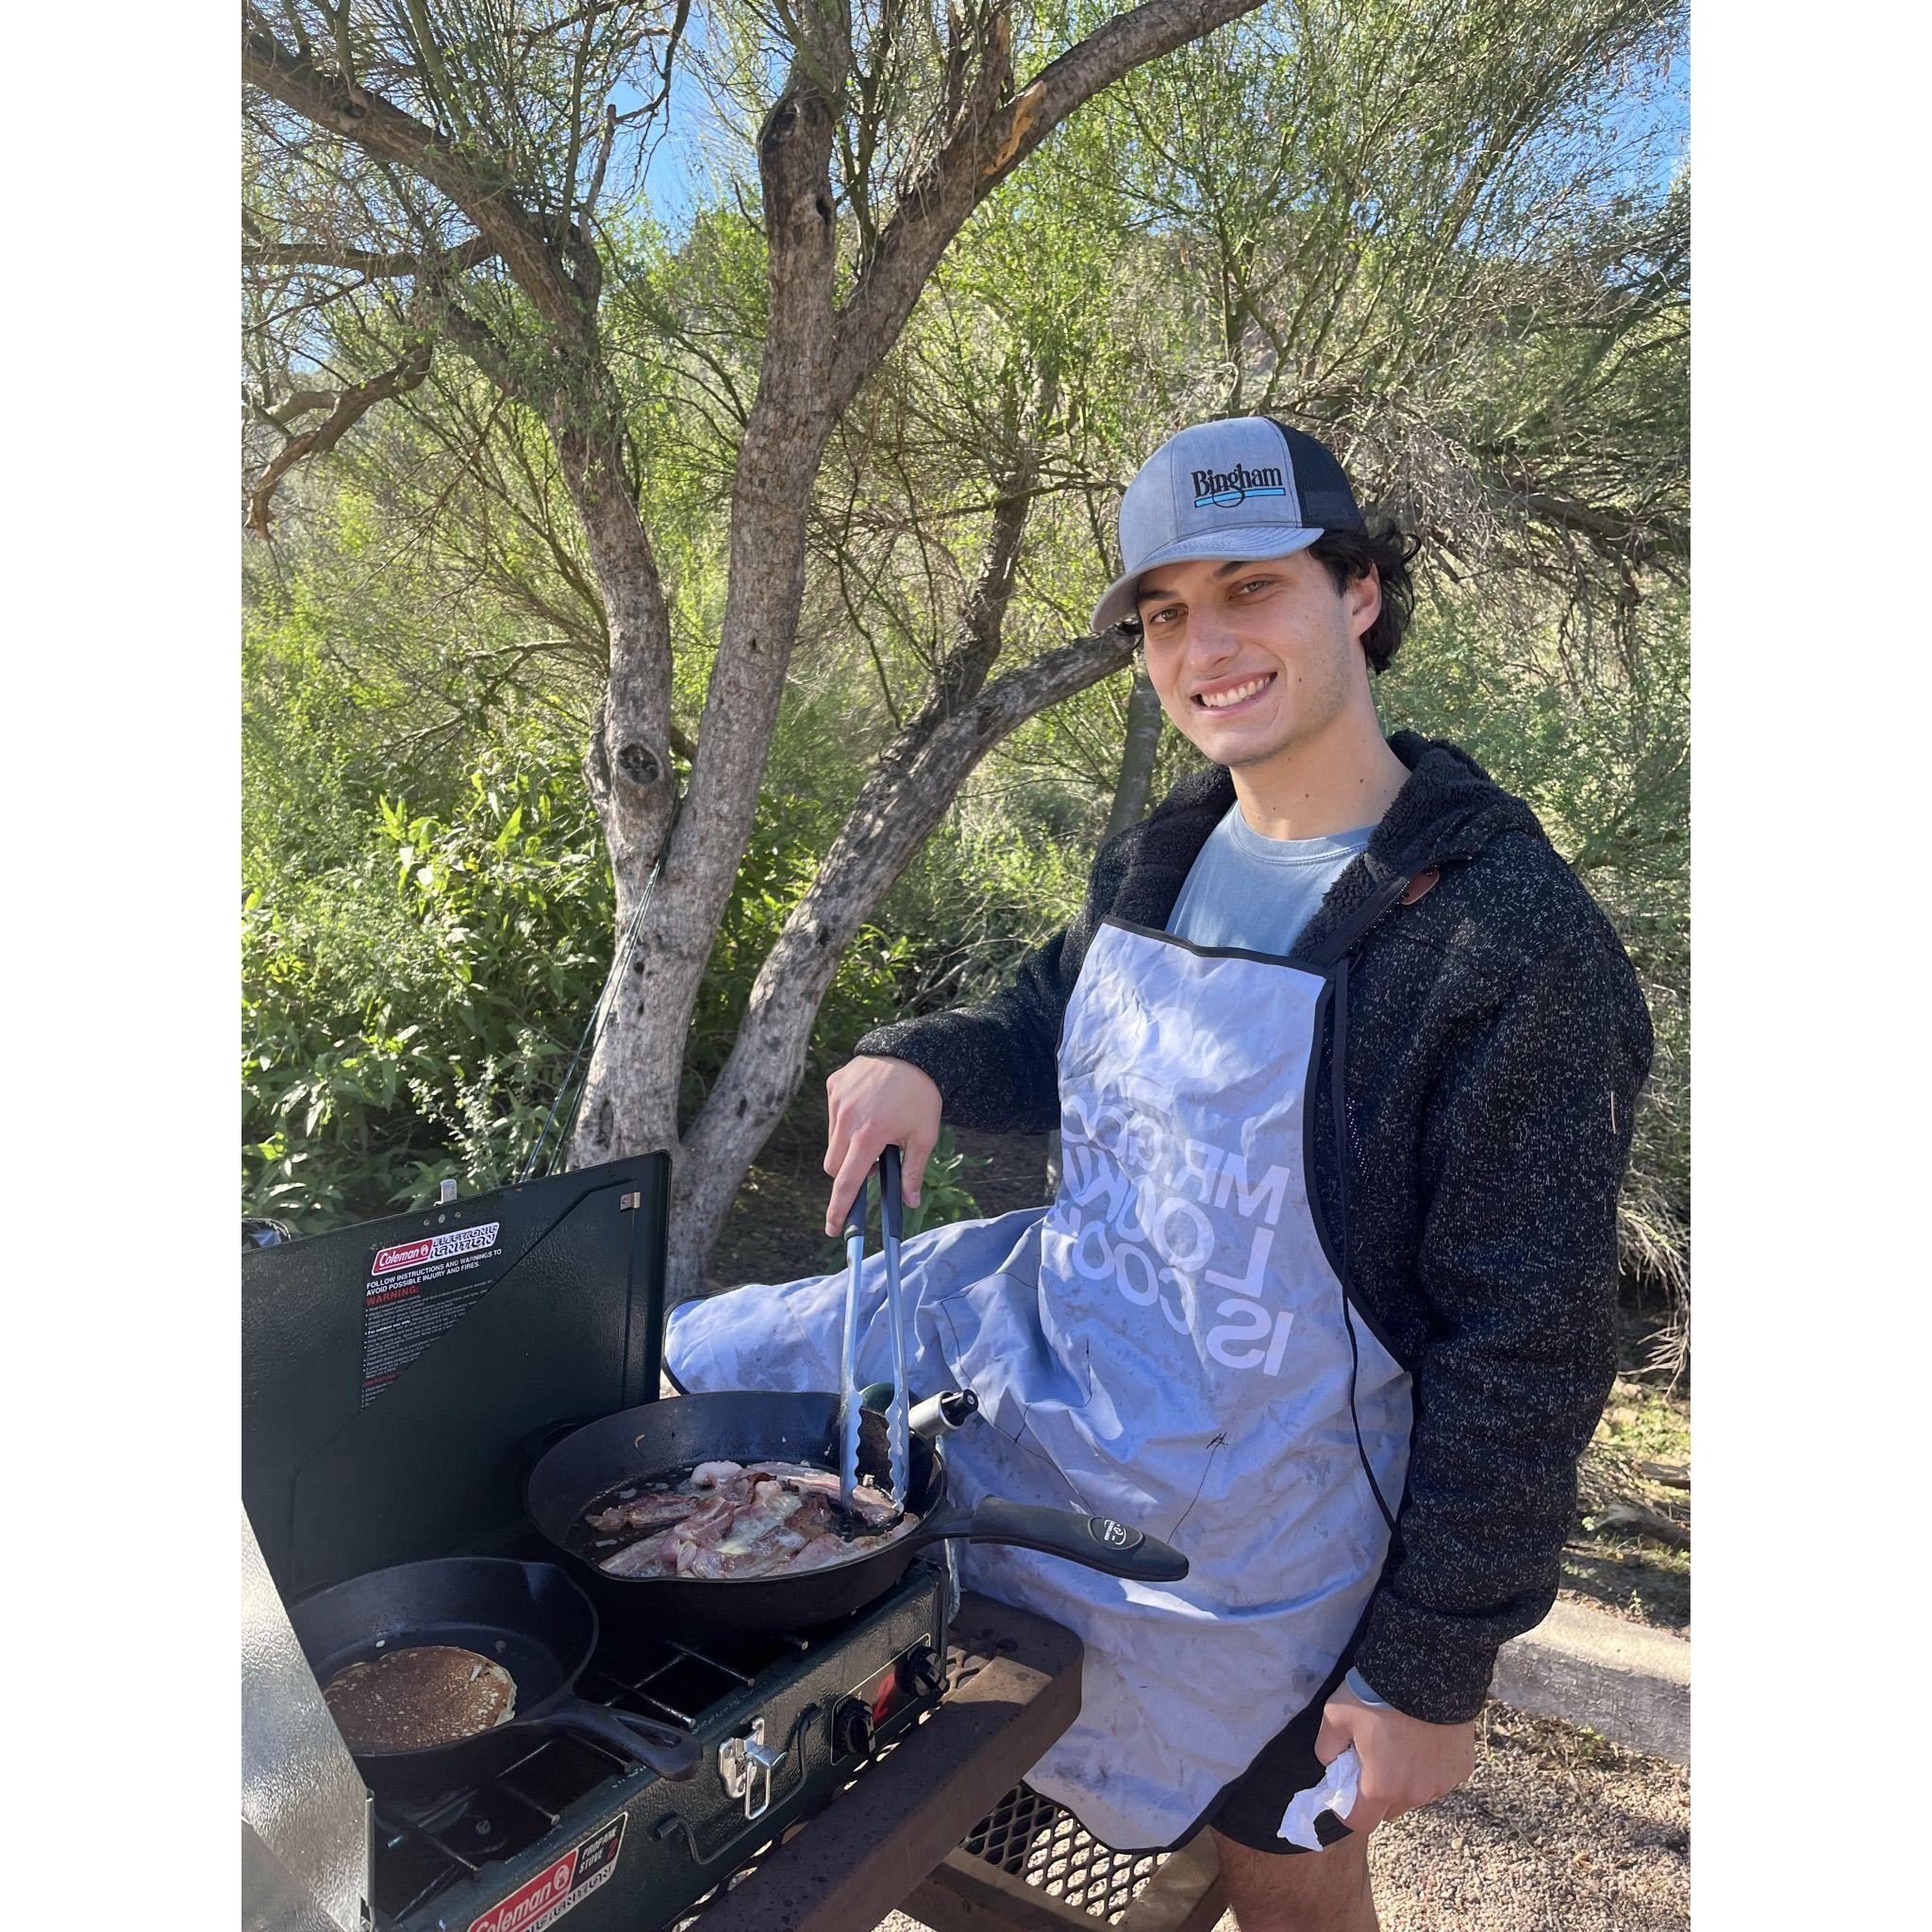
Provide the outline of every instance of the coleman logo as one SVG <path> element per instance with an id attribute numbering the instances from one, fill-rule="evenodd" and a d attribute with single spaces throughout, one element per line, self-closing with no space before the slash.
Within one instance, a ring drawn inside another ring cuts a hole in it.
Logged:
<path id="1" fill-rule="evenodd" d="M 1238 462 L 1232 471 L 1198 470 L 1192 473 L 1195 508 L 1212 507 L 1228 508 L 1237 506 L 1251 496 L 1285 496 L 1282 472 L 1276 466 L 1252 470 Z"/>
<path id="2" fill-rule="evenodd" d="M 495 1245 L 501 1224 L 491 1224 L 475 1227 L 455 1230 L 429 1238 L 379 1250 L 373 1260 L 372 1275 L 382 1276 L 434 1261 L 487 1250 Z"/>
<path id="3" fill-rule="evenodd" d="M 471 1922 L 468 1932 L 542 1932 L 574 1909 L 613 1875 L 626 1819 L 622 1815 L 551 1863 L 540 1875 Z"/>
<path id="4" fill-rule="evenodd" d="M 532 1921 L 569 1892 L 576 1863 L 578 1852 L 575 1848 L 540 1876 L 473 1922 L 469 1932 L 524 1932 Z"/>

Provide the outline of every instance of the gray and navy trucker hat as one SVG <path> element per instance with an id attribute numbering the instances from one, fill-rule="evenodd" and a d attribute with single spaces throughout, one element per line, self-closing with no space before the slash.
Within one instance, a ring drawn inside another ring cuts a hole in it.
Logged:
<path id="1" fill-rule="evenodd" d="M 1162 445 L 1138 472 L 1124 493 L 1118 521 L 1123 571 L 1096 606 L 1091 628 L 1101 632 L 1134 616 L 1136 580 L 1158 564 L 1203 558 L 1257 560 L 1291 555 L 1311 545 L 1328 529 L 1364 530 L 1366 525 L 1337 458 L 1316 439 L 1262 416 L 1210 421 L 1183 429 Z"/>

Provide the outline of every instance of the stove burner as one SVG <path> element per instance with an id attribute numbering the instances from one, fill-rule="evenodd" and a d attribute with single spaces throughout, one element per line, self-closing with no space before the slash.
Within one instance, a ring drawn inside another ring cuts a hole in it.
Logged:
<path id="1" fill-rule="evenodd" d="M 834 1795 L 869 1758 L 841 1743 L 858 1690 L 877 1699 L 894 1731 L 938 1702 L 943 1687 L 921 1667 L 944 1631 L 944 1571 L 917 1563 L 894 1592 L 838 1625 L 774 1638 L 729 1637 L 703 1646 L 679 1639 L 607 1634 L 577 1682 L 580 1695 L 672 1723 L 708 1740 L 706 1763 L 686 1785 L 666 1784 L 585 1739 L 564 1733 L 533 1740 L 529 1754 L 483 1785 L 408 1803 L 380 1798 L 375 1807 L 374 1888 L 377 1932 L 459 1931 L 621 1811 L 631 1815 L 609 1876 L 638 1925 L 669 1924 L 787 1823 Z M 749 1807 L 721 1774 L 719 1747 L 747 1733 L 758 1717 L 786 1751 L 758 1792 L 773 1808 Z"/>

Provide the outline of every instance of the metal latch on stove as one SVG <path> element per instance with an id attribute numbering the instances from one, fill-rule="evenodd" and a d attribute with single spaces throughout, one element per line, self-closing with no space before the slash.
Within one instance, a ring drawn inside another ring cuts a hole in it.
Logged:
<path id="1" fill-rule="evenodd" d="M 729 1738 L 719 1745 L 719 1772 L 728 1795 L 743 1798 L 745 1818 L 755 1821 L 768 1809 L 772 1799 L 772 1777 L 774 1770 L 785 1760 L 787 1752 L 766 1747 L 764 1718 L 754 1718 L 748 1736 Z M 754 1807 L 753 1796 L 759 1771 L 763 1774 L 762 1800 Z"/>

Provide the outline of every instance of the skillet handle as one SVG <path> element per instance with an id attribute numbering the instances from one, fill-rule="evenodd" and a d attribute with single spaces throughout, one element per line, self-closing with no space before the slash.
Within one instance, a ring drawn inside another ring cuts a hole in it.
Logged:
<path id="1" fill-rule="evenodd" d="M 697 1772 L 703 1756 L 697 1740 L 673 1727 L 639 1715 L 618 1711 L 575 1697 L 543 1718 L 546 1724 L 581 1735 L 628 1759 L 640 1760 L 662 1777 L 680 1781 L 690 1779 Z"/>
<path id="2" fill-rule="evenodd" d="M 908 1414 L 909 1434 L 930 1440 L 960 1428 L 978 1412 L 979 1403 L 973 1391 L 949 1391 L 923 1400 L 913 1400 Z M 860 1409 L 888 1412 L 894 1388 L 890 1380 L 871 1383 L 859 1393 Z"/>
<path id="3" fill-rule="evenodd" d="M 1189 1559 L 1175 1548 L 1129 1525 L 1072 1511 L 1016 1504 L 998 1497 L 985 1497 L 973 1511 L 950 1510 L 930 1518 L 906 1541 L 918 1545 L 950 1537 L 1030 1548 L 1126 1579 L 1153 1583 L 1177 1581 L 1189 1574 Z"/>

